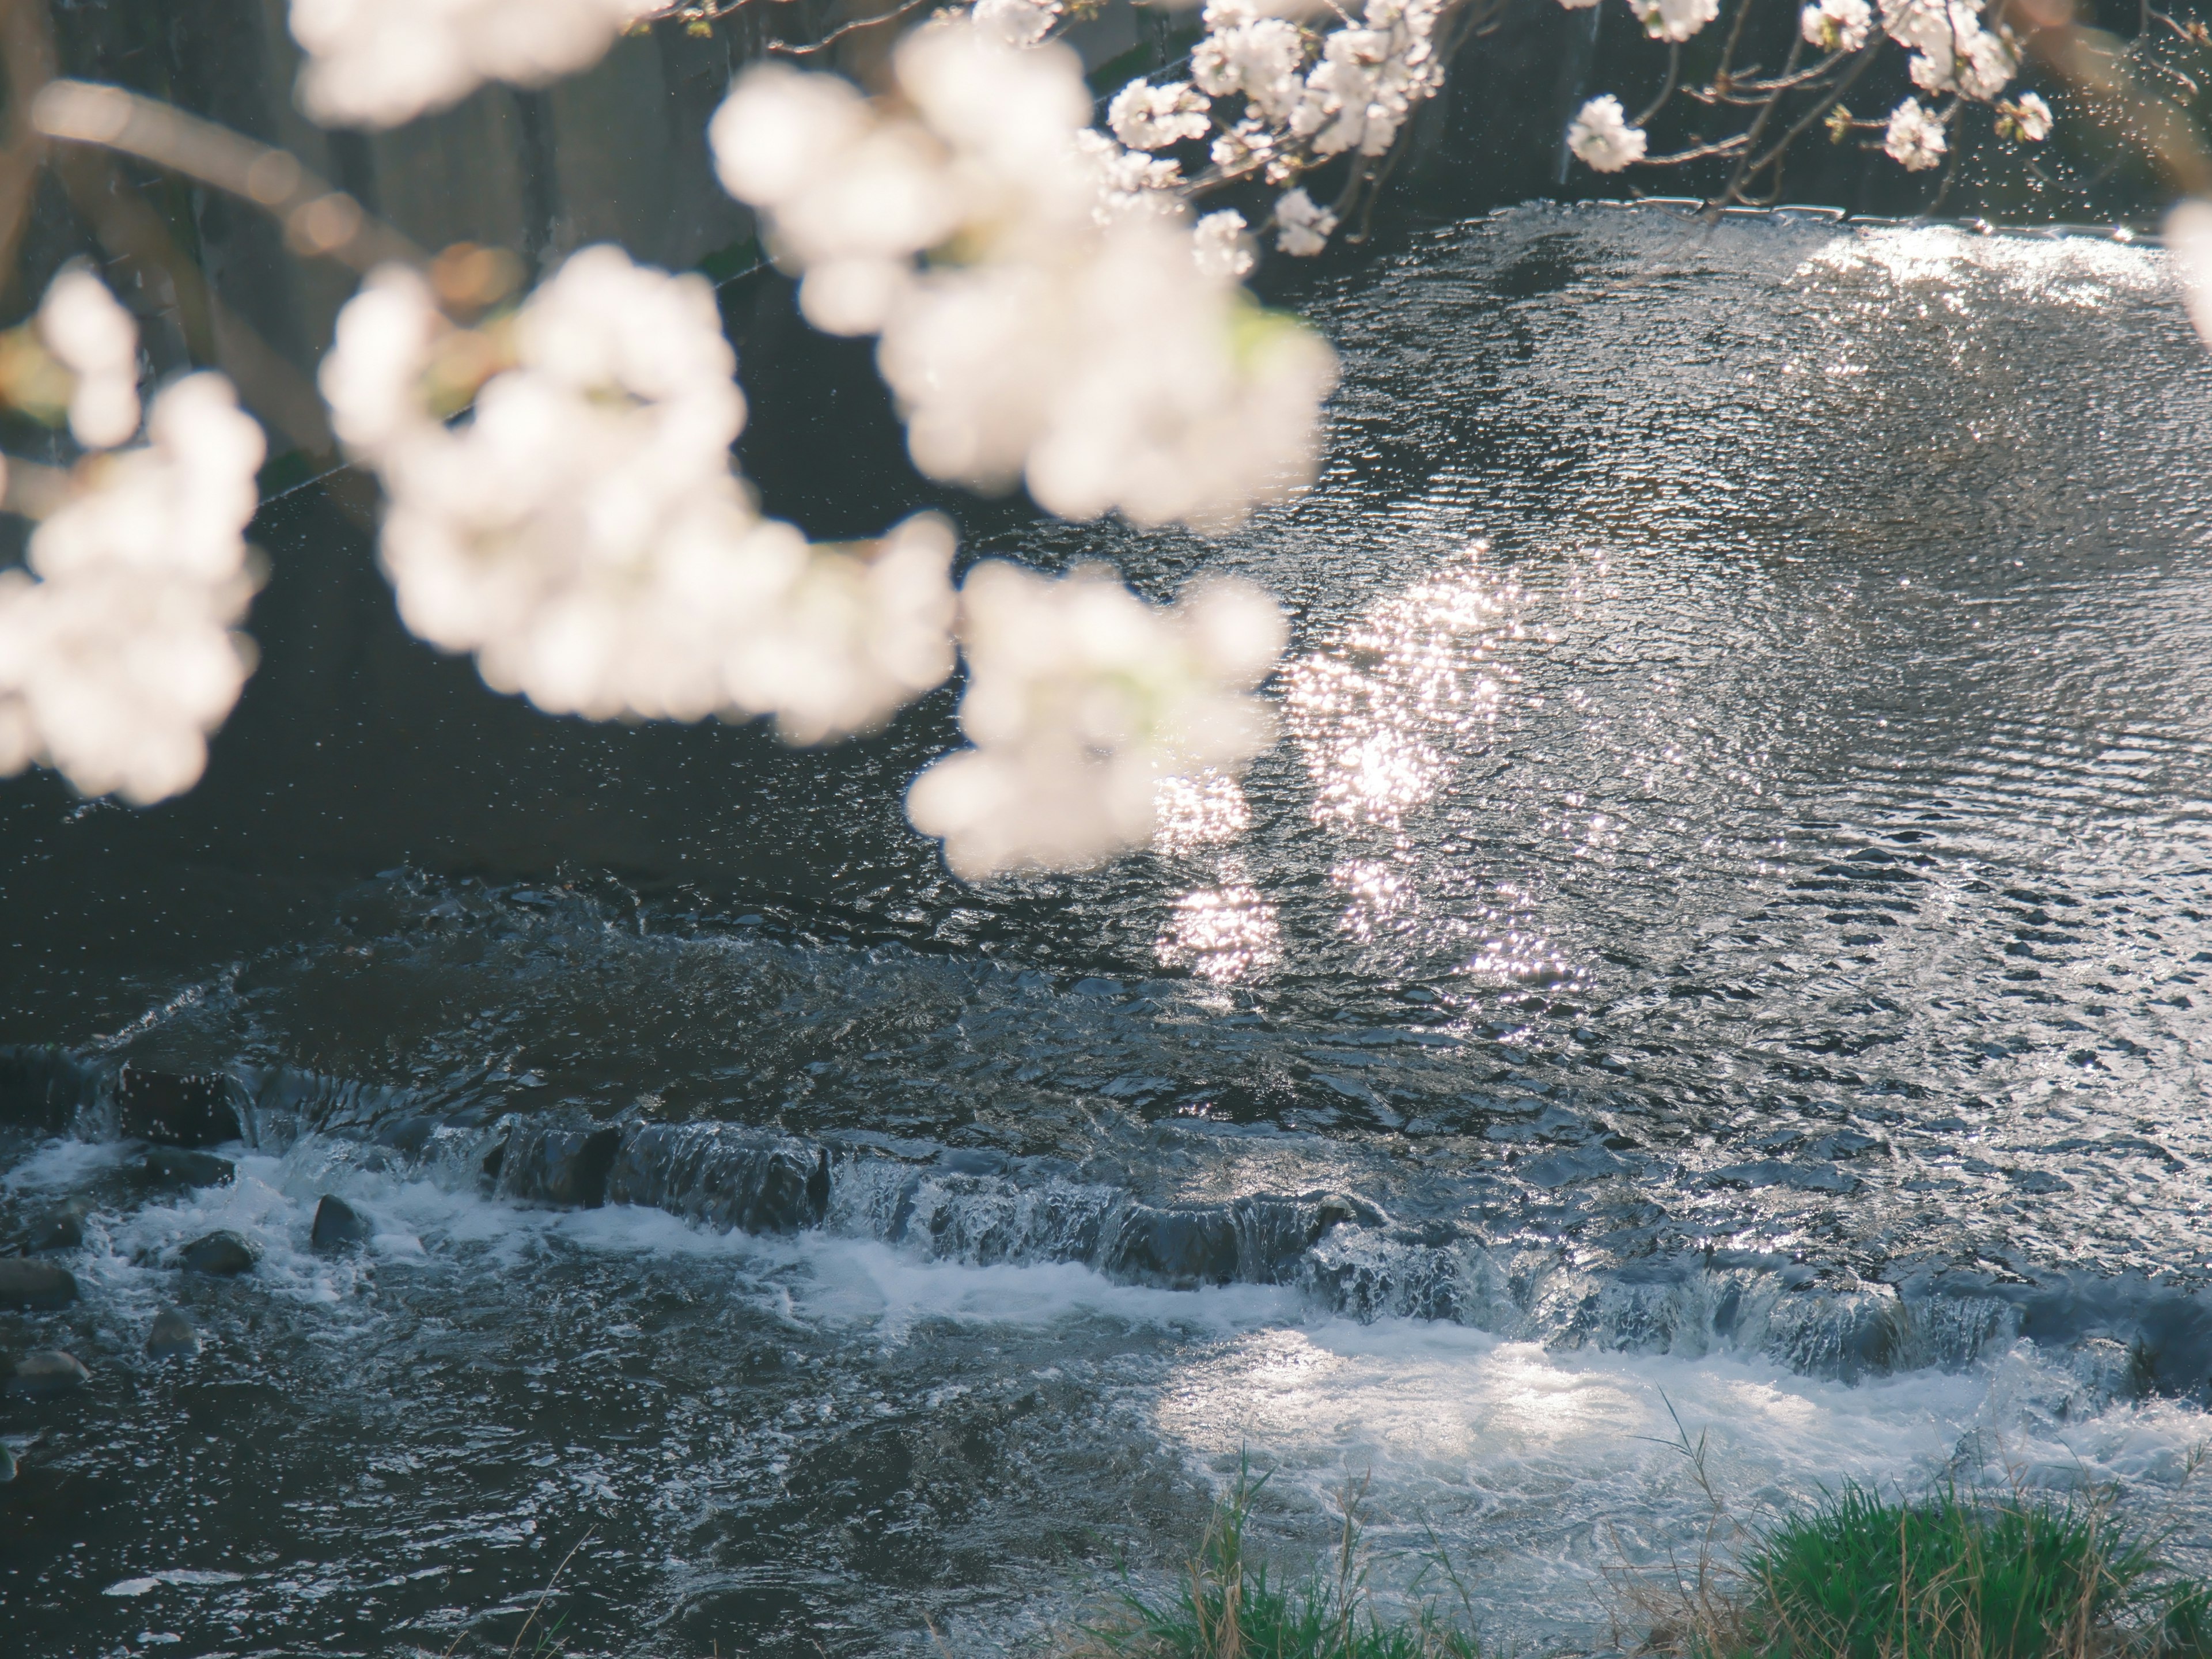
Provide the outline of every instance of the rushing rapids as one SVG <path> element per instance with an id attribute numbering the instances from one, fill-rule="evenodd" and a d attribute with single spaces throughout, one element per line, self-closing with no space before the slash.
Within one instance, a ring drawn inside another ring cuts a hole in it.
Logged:
<path id="1" fill-rule="evenodd" d="M 1747 1514 L 1840 1480 L 2106 1482 L 2207 1540 L 2191 1462 L 2212 1379 L 2204 963 L 2212 961 L 2212 584 L 2200 467 L 2212 396 L 2157 251 L 2094 238 L 1535 207 L 1431 232 L 1304 297 L 1347 361 L 1322 484 L 1222 543 L 1027 523 L 977 540 L 1043 564 L 1106 556 L 1156 598 L 1205 568 L 1263 581 L 1299 619 L 1276 696 L 1286 739 L 1243 783 L 1182 790 L 1150 853 L 1084 877 L 962 885 L 896 819 L 904 780 L 954 740 L 942 702 L 843 751 L 793 758 L 751 732 L 515 726 L 475 687 L 353 724 L 297 732 L 321 691 L 273 611 L 264 673 L 199 798 L 142 820 L 17 787 L 0 809 L 17 860 L 0 1052 L 0 1237 L 47 1305 L 0 1308 L 0 1349 L 76 1356 L 0 1407 L 0 1589 L 37 1650 L 503 1648 L 573 1545 L 556 1601 L 580 1651 L 787 1653 L 1019 1649 L 1111 1576 L 1167 1569 L 1239 1459 L 1278 1470 L 1261 1524 L 1287 1551 L 1318 1544 L 1332 1491 L 1367 1480 L 1386 1583 L 1436 1538 L 1462 1561 L 1493 1636 L 1595 1646 L 1609 1565 L 1663 1557 L 1705 1524 L 1686 1446 Z M 262 526 L 281 573 L 319 558 L 329 522 L 295 501 Z M 362 706 L 388 694 L 363 635 Z"/>

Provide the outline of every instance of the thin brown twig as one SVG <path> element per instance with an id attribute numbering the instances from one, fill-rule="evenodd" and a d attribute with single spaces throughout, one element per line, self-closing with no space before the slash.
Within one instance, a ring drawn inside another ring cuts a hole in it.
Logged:
<path id="1" fill-rule="evenodd" d="M 795 46 L 772 40 L 765 43 L 765 51 L 775 55 L 798 58 L 810 57 L 823 52 L 845 37 L 890 22 L 908 15 L 927 4 L 934 3 L 934 0 L 903 0 L 902 3 L 887 12 L 842 24 L 816 41 Z"/>
<path id="2" fill-rule="evenodd" d="M 592 1532 L 587 1528 L 558 1565 L 514 1638 L 508 1651 L 508 1659 L 514 1659 L 520 1650 L 521 1641 L 557 1585 L 560 1577 L 574 1557 L 592 1537 Z"/>

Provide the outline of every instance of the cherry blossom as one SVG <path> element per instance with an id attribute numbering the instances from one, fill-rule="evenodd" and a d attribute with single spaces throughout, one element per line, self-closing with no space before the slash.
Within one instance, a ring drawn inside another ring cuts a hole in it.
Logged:
<path id="1" fill-rule="evenodd" d="M 979 565 L 962 588 L 960 635 L 969 672 L 959 720 L 973 747 L 940 759 L 915 780 L 907 801 L 915 827 L 944 841 L 947 865 L 970 880 L 1018 868 L 1081 869 L 1147 842 L 1160 827 L 1199 809 L 1218 784 L 1200 782 L 1209 770 L 1224 781 L 1273 740 L 1272 712 L 1250 693 L 1272 670 L 1286 637 L 1279 609 L 1250 584 L 1221 579 L 1200 584 L 1171 609 L 1151 605 L 1121 586 L 1103 566 L 1084 566 L 1056 580 L 1000 560 Z"/>
<path id="2" fill-rule="evenodd" d="M 206 738 L 228 714 L 254 662 L 250 642 L 235 633 L 255 586 L 243 532 L 258 502 L 255 476 L 265 452 L 259 427 L 239 410 L 228 380 L 206 372 L 173 382 L 154 400 L 145 445 L 88 458 L 70 481 L 68 497 L 32 533 L 26 570 L 0 571 L 0 775 L 39 762 L 56 768 L 85 794 L 115 793 L 142 806 L 183 792 L 198 781 L 206 763 Z"/>
<path id="3" fill-rule="evenodd" d="M 64 268 L 50 283 L 37 313 L 37 331 L 46 349 L 76 377 L 67 410 L 71 434 L 86 448 L 109 448 L 129 441 L 139 422 L 137 330 L 131 316 L 90 270 L 75 265 Z"/>
<path id="4" fill-rule="evenodd" d="M 1818 0 L 1802 9 L 1799 28 L 1803 40 L 1823 51 L 1850 52 L 1861 50 L 1871 36 L 1874 14 L 1868 0 Z"/>
<path id="5" fill-rule="evenodd" d="M 1908 171 L 1923 171 L 1938 165 L 1948 147 L 1943 125 L 1917 99 L 1906 98 L 1893 112 L 1886 130 L 1883 146 L 1887 155 Z"/>
<path id="6" fill-rule="evenodd" d="M 1627 125 L 1625 112 L 1617 97 L 1606 94 L 1586 102 L 1569 126 L 1566 141 L 1571 154 L 1600 173 L 1620 172 L 1646 155 L 1647 136 L 1642 129 Z"/>
<path id="7" fill-rule="evenodd" d="M 297 88 L 302 109 L 325 125 L 389 127 L 454 103 L 488 80 L 534 88 L 586 68 L 603 56 L 625 27 L 665 9 L 666 0 L 290 0 L 290 32 L 307 56 Z"/>

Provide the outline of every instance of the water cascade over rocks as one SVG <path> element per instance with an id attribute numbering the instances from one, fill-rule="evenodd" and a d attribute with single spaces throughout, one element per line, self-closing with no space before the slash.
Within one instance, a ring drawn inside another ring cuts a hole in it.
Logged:
<path id="1" fill-rule="evenodd" d="M 649 1206 L 715 1230 L 772 1235 L 821 1228 L 963 1266 L 1073 1262 L 1119 1283 L 1179 1290 L 1242 1284 L 1293 1287 L 1314 1310 L 1365 1322 L 1389 1316 L 1450 1322 L 1560 1348 L 1695 1356 L 1730 1350 L 1764 1356 L 1802 1374 L 1849 1382 L 1922 1368 L 1956 1369 L 2021 1337 L 2065 1357 L 2094 1398 L 2154 1393 L 2200 1398 L 2212 1387 L 2212 1297 L 2138 1276 L 2060 1273 L 2027 1276 L 1904 1261 L 1878 1277 L 1769 1252 L 1709 1249 L 1603 1262 L 1561 1242 L 1490 1237 L 1456 1223 L 1401 1224 L 1376 1202 L 1346 1192 L 1250 1193 L 1212 1202 L 1152 1202 L 1124 1185 L 1083 1178 L 1066 1164 L 853 1133 L 814 1139 L 723 1123 L 617 1121 L 447 1109 L 409 1092 L 297 1072 L 236 1067 L 219 1091 L 258 1149 L 281 1151 L 309 1133 L 360 1141 L 405 1170 L 527 1206 L 591 1209 L 611 1204 Z M 125 1087 L 153 1093 L 143 1073 L 125 1078 L 45 1055 L 0 1051 L 0 1074 L 43 1079 L 31 1098 L 82 1133 L 117 1123 L 112 1103 Z M 76 1293 L 65 1268 L 0 1257 L 0 1305 L 58 1307 Z M 253 1270 L 257 1255 L 247 1241 L 226 1230 L 190 1241 L 173 1259 L 189 1273 L 228 1277 Z M 341 1199 L 326 1194 L 316 1207 L 312 1238 L 318 1249 L 365 1239 L 369 1223 Z M 74 1098 L 56 1091 L 52 1079 L 75 1076 Z"/>

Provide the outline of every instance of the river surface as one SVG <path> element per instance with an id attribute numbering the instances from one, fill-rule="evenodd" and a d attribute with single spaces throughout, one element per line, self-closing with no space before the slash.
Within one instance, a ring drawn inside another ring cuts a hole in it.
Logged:
<path id="1" fill-rule="evenodd" d="M 255 884 L 251 860 L 124 858 L 120 813 L 8 785 L 10 1012 L 11 1092 L 0 1092 L 0 1237 L 74 1193 L 91 1204 L 71 1309 L 0 1315 L 0 1349 L 65 1346 L 92 1370 L 76 1395 L 0 1407 L 22 1474 L 0 1493 L 0 1620 L 19 1654 L 501 1651 L 538 1599 L 579 1654 L 710 1655 L 1032 1650 L 1127 1571 L 1158 1583 L 1241 1463 L 1267 1472 L 1258 1530 L 1289 1561 L 1325 1547 L 1337 1494 L 1362 1486 L 1378 1583 L 1402 1588 L 1441 1547 L 1492 1638 L 1538 1651 L 1607 1644 L 1609 1577 L 1692 1546 L 1709 1520 L 1686 1448 L 1745 1520 L 1841 1480 L 2112 1484 L 2193 1559 L 2212 1540 L 2189 1468 L 2212 1375 L 2212 376 L 2154 250 L 2106 240 L 1540 206 L 1425 233 L 1300 300 L 1345 356 L 1320 484 L 1216 544 L 1092 525 L 986 529 L 983 547 L 1049 566 L 1103 557 L 1159 598 L 1202 568 L 1248 574 L 1293 610 L 1280 744 L 1234 793 L 1193 790 L 1150 852 L 1085 877 L 962 887 L 898 822 L 902 781 L 952 740 L 945 697 L 840 755 L 772 758 L 774 787 L 695 809 L 774 874 L 564 859 L 536 872 L 457 854 Z M 201 1074 L 239 1125 L 228 1186 L 149 1192 L 125 1127 L 122 1064 Z M 238 1279 L 179 1274 L 173 1252 L 224 1227 L 260 1255 Z M 307 1231 L 325 1192 L 369 1218 L 365 1244 L 316 1252 Z M 147 1330 L 176 1301 L 207 1335 L 196 1358 L 148 1359 Z M 446 775 L 379 782 L 418 813 L 476 811 Z M 111 876 L 137 924 L 88 896 Z"/>

